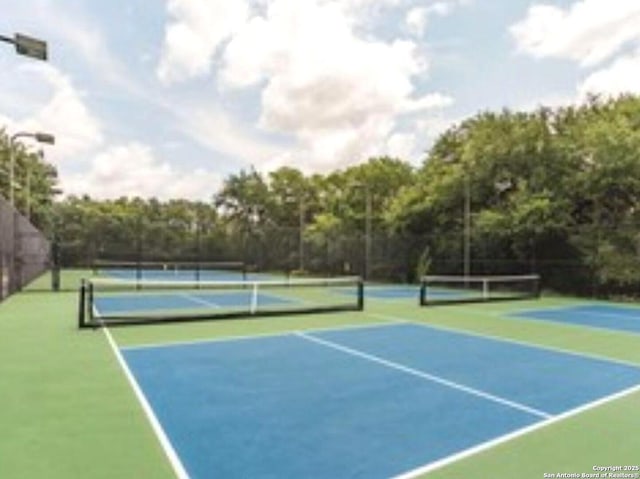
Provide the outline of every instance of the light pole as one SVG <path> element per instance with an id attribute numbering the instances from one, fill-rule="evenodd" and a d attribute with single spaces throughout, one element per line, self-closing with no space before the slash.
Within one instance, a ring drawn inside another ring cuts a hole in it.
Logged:
<path id="1" fill-rule="evenodd" d="M 31 218 L 32 207 L 36 200 L 43 198 L 49 198 L 49 195 L 57 195 L 62 194 L 62 190 L 52 187 L 49 183 L 52 179 L 54 183 L 57 178 L 56 170 L 46 164 L 46 168 L 44 172 L 44 177 L 47 181 L 49 186 L 48 195 L 33 196 L 31 187 L 32 179 L 32 169 L 27 167 L 27 173 L 25 185 L 26 185 L 26 216 L 29 221 Z M 44 161 L 44 151 L 40 148 L 38 155 L 43 163 Z"/>
<path id="2" fill-rule="evenodd" d="M 31 168 L 29 167 L 27 168 L 26 185 L 26 207 L 25 215 L 28 220 L 30 220 L 31 214 Z"/>
<path id="3" fill-rule="evenodd" d="M 29 132 L 18 132 L 10 137 L 9 151 L 10 157 L 9 186 L 10 204 L 15 208 L 15 195 L 14 191 L 15 181 L 15 142 L 18 138 L 25 137 L 34 138 L 38 143 L 55 144 L 55 137 L 49 133 L 37 132 L 33 133 Z"/>
<path id="4" fill-rule="evenodd" d="M 305 215 L 305 202 L 304 193 L 301 191 L 294 191 L 287 187 L 285 201 L 290 203 L 297 202 L 298 208 L 298 243 L 299 241 L 298 250 L 298 269 L 301 273 L 304 269 L 304 231 L 305 223 L 304 219 Z"/>
<path id="5" fill-rule="evenodd" d="M 22 34 L 16 33 L 13 38 L 2 35 L 0 35 L 0 41 L 1 41 L 15 45 L 16 53 L 18 54 L 30 57 L 36 59 L 46 61 L 48 57 L 47 43 L 39 39 Z"/>
<path id="6" fill-rule="evenodd" d="M 463 161 L 461 162 L 464 185 L 463 226 L 463 274 L 464 278 L 468 278 L 471 274 L 471 192 L 469 167 Z M 458 160 L 458 157 L 452 153 L 443 158 L 444 163 L 453 164 Z"/>
<path id="7" fill-rule="evenodd" d="M 470 183 L 469 173 L 465 171 L 465 182 L 464 221 L 464 277 L 468 278 L 471 273 L 470 262 L 471 264 L 471 212 Z"/>
<path id="8" fill-rule="evenodd" d="M 369 185 L 366 183 L 357 183 L 352 184 L 353 188 L 363 188 L 365 195 L 365 247 L 364 270 L 364 279 L 368 280 L 370 276 L 371 249 L 372 243 L 372 197 Z"/>
<path id="9" fill-rule="evenodd" d="M 368 280 L 370 279 L 370 264 L 371 260 L 372 232 L 372 197 L 370 189 L 367 184 L 365 188 L 366 203 L 365 210 L 365 279 Z"/>
<path id="10" fill-rule="evenodd" d="M 300 193 L 299 202 L 299 268 L 300 272 L 304 271 L 304 219 L 305 209 L 304 196 Z"/>

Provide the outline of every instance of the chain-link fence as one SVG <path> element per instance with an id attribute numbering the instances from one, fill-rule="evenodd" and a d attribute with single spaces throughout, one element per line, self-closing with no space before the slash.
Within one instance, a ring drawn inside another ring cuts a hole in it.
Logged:
<path id="1" fill-rule="evenodd" d="M 320 235 L 304 231 L 301 236 L 299 228 L 269 225 L 235 228 L 231 225 L 196 224 L 178 225 L 169 220 L 152 222 L 141 219 L 130 219 L 126 225 L 112 220 L 100 222 L 92 231 L 74 232 L 74 224 L 62 225 L 59 255 L 62 267 L 89 269 L 96 260 L 133 261 L 242 261 L 248 271 L 275 272 L 294 275 L 332 276 L 357 273 L 368 280 L 401 283 L 416 283 L 422 275 L 462 275 L 466 271 L 473 275 L 507 275 L 536 273 L 542 275 L 542 288 L 562 293 L 599 297 L 640 297 L 640 226 L 632 224 L 614 227 L 602 225 L 583 225 L 551 232 L 518 236 L 512 232 L 488 233 L 474 230 L 466 239 L 463 231 L 454 230 L 445 234 L 415 235 L 374 230 L 367 234 L 363 231 L 335 231 Z M 78 286 L 76 281 L 67 285 L 72 290 Z M 468 256 L 464 251 L 468 243 Z"/>
<path id="2" fill-rule="evenodd" d="M 15 292 L 20 290 L 25 286 L 44 273 L 50 266 L 50 243 L 43 233 L 34 226 L 23 216 L 16 211 L 4 198 L 0 196 L 0 301 Z"/>

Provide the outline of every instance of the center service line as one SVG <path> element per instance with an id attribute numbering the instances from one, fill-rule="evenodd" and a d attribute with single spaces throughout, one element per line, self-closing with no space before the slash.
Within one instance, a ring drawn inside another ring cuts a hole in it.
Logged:
<path id="1" fill-rule="evenodd" d="M 430 381 L 494 402 L 522 411 L 540 418 L 548 419 L 554 416 L 543 411 L 479 390 L 415 369 L 372 355 L 329 341 L 318 338 L 302 332 L 296 332 L 295 334 L 302 338 L 351 355 L 365 359 L 408 374 Z"/>

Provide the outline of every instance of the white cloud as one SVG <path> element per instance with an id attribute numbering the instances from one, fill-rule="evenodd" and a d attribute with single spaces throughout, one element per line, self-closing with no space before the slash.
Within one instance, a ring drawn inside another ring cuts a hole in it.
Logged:
<path id="1" fill-rule="evenodd" d="M 246 125 L 239 124 L 233 117 L 225 112 L 220 104 L 209 104 L 203 106 L 180 108 L 174 111 L 184 133 L 201 145 L 211 150 L 242 161 L 261 163 L 268 161 L 274 157 L 282 155 L 282 149 L 256 137 L 247 130 Z"/>
<path id="2" fill-rule="evenodd" d="M 578 94 L 580 99 L 583 100 L 591 93 L 596 94 L 602 94 L 608 96 L 615 96 L 624 93 L 629 93 L 640 94 L 640 49 L 633 54 L 622 56 L 618 58 L 610 65 L 589 75 L 578 87 Z"/>
<path id="3" fill-rule="evenodd" d="M 93 116 L 85 104 L 81 93 L 75 88 L 71 79 L 49 64 L 30 64 L 21 68 L 40 76 L 51 88 L 52 93 L 43 107 L 31 112 L 24 118 L 11 121 L 13 129 L 32 131 L 39 130 L 48 132 L 56 136 L 56 145 L 51 150 L 50 156 L 55 160 L 62 159 L 84 153 L 100 145 L 103 141 L 102 128 L 98 119 Z"/>
<path id="4" fill-rule="evenodd" d="M 428 9 L 425 7 L 415 7 L 408 11 L 405 18 L 406 23 L 411 33 L 417 36 L 421 36 L 426 29 L 427 24 L 428 20 Z"/>
<path id="5" fill-rule="evenodd" d="M 168 0 L 167 9 L 172 21 L 166 28 L 163 49 L 157 71 L 159 79 L 166 84 L 187 79 L 210 72 L 213 57 L 220 44 L 225 40 L 241 25 L 246 21 L 249 14 L 249 8 L 245 0 Z"/>
<path id="6" fill-rule="evenodd" d="M 354 22 L 342 4 L 318 0 L 275 0 L 269 4 L 265 17 L 254 17 L 233 36 L 224 53 L 221 77 L 222 86 L 229 88 L 263 87 L 260 126 L 269 131 L 291 134 L 298 140 L 300 153 L 307 164 L 320 168 L 361 161 L 384 148 L 399 116 L 447 106 L 453 100 L 445 95 L 430 94 L 415 98 L 413 77 L 427 73 L 427 61 L 419 55 L 416 43 L 399 40 L 388 42 L 356 36 Z M 361 7 L 367 2 L 358 2 Z"/>
<path id="7" fill-rule="evenodd" d="M 440 1 L 428 6 L 415 7 L 409 10 L 406 15 L 405 20 L 410 32 L 417 36 L 422 36 L 427 28 L 431 16 L 446 16 L 453 10 L 454 6 L 453 2 Z"/>
<path id="8" fill-rule="evenodd" d="M 155 157 L 150 147 L 139 143 L 131 143 L 112 147 L 98 154 L 92 161 L 90 171 L 66 175 L 62 179 L 62 185 L 67 195 L 79 195 L 86 194 L 98 199 L 117 198 L 123 196 L 156 197 L 161 199 L 180 198 L 203 200 L 209 200 L 222 183 L 222 178 L 216 173 L 200 169 L 186 171 L 177 169 L 172 165 Z"/>
<path id="9" fill-rule="evenodd" d="M 538 4 L 529 8 L 526 18 L 511 27 L 510 32 L 515 39 L 520 50 L 538 58 L 553 57 L 574 60 L 585 66 L 593 66 L 609 58 L 631 42 L 640 42 L 640 3 L 636 0 L 580 0 L 565 9 L 550 5 Z"/>

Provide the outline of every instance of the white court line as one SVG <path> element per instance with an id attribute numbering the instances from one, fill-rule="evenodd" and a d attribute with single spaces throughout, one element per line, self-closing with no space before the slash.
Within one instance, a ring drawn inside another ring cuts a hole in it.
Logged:
<path id="1" fill-rule="evenodd" d="M 640 368 L 640 363 L 584 352 L 570 350 L 557 347 L 510 338 L 454 328 L 430 323 L 425 323 L 418 320 L 402 318 L 377 314 L 372 314 L 372 316 L 381 319 L 419 326 L 428 329 L 438 330 L 468 336 L 514 344 L 544 350 L 590 359 L 604 361 L 632 367 L 636 368 Z"/>
<path id="2" fill-rule="evenodd" d="M 156 436 L 178 479 L 190 479 L 180 459 L 168 438 L 147 399 L 119 350 L 114 340 L 107 327 L 103 325 L 103 330 L 110 346 L 118 362 L 124 373 L 149 421 Z"/>
<path id="3" fill-rule="evenodd" d="M 218 309 L 221 307 L 216 303 L 212 302 L 199 298 L 187 293 L 179 293 L 178 295 L 183 297 L 191 301 L 210 307 Z"/>
<path id="4" fill-rule="evenodd" d="M 448 465 L 520 437 L 551 425 L 560 422 L 584 412 L 613 401 L 635 393 L 640 392 L 640 384 L 586 404 L 558 415 L 483 443 L 412 470 L 406 472 L 396 476 L 392 479 L 412 479 L 437 469 L 443 468 Z"/>
<path id="5" fill-rule="evenodd" d="M 497 403 L 522 411 L 540 418 L 547 419 L 552 417 L 551 414 L 486 392 L 473 388 L 409 367 L 354 349 L 339 344 L 334 342 L 318 338 L 302 332 L 297 332 L 296 335 L 309 341 L 358 357 L 368 360 L 399 371 L 433 382 Z"/>
<path id="6" fill-rule="evenodd" d="M 298 329 L 266 333 L 260 333 L 252 335 L 237 335 L 222 337 L 159 343 L 151 343 L 132 346 L 124 346 L 119 349 L 126 351 L 132 350 L 194 345 L 200 344 L 242 341 L 279 337 L 290 336 L 302 331 Z M 395 326 L 398 324 L 406 323 L 409 321 L 391 320 L 392 319 L 381 322 L 352 325 L 334 326 L 305 329 L 304 332 L 324 332 L 385 327 Z"/>

